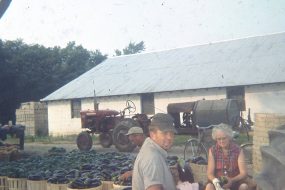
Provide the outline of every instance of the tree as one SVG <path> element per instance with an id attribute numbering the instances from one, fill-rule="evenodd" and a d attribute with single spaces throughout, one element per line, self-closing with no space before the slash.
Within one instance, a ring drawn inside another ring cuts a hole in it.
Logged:
<path id="1" fill-rule="evenodd" d="M 115 52 L 116 57 L 117 56 L 121 56 L 122 54 L 122 52 L 120 50 L 116 49 Z"/>
<path id="2" fill-rule="evenodd" d="M 30 45 L 25 44 L 22 40 L 10 41 L 4 42 L 0 40 L 0 123 L 4 124 L 11 120 L 15 123 L 15 109 L 17 109 L 22 102 L 34 101 L 38 101 L 54 91 L 100 63 L 107 58 L 107 55 L 103 55 L 99 50 L 94 51 L 89 51 L 81 46 L 76 46 L 75 42 L 69 42 L 65 48 L 56 47 L 52 48 L 47 48 L 38 44 Z"/>
<path id="3" fill-rule="evenodd" d="M 115 51 L 116 56 L 118 56 L 122 55 L 122 51 L 124 55 L 134 54 L 139 53 L 145 50 L 145 46 L 143 41 L 140 42 L 136 44 L 135 42 L 130 42 L 128 46 L 126 47 L 121 51 L 117 49 Z"/>
<path id="4" fill-rule="evenodd" d="M 13 116 L 13 109 L 10 108 L 16 106 L 14 101 L 16 96 L 15 90 L 16 84 L 16 76 L 15 69 L 16 69 L 15 65 L 11 63 L 11 55 L 8 50 L 7 51 L 6 44 L 2 41 L 0 39 L 0 125 L 2 120 L 3 121 L 7 122 L 10 120 L 14 119 Z"/>

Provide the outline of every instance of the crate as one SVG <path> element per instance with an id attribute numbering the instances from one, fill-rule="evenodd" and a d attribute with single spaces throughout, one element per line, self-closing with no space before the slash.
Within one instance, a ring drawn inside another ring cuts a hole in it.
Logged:
<path id="1" fill-rule="evenodd" d="M 91 188 L 81 189 L 75 189 L 67 187 L 67 190 L 102 190 L 102 185 L 99 185 L 101 186 Z"/>
<path id="2" fill-rule="evenodd" d="M 121 190 L 128 187 L 132 187 L 130 186 L 125 186 L 114 184 L 113 185 L 113 190 Z"/>
<path id="3" fill-rule="evenodd" d="M 34 180 L 27 180 L 27 190 L 47 190 L 47 181 L 45 180 L 36 181 Z"/>
<path id="4" fill-rule="evenodd" d="M 47 190 L 67 190 L 67 188 L 68 184 L 57 184 L 47 183 Z"/>
<path id="5" fill-rule="evenodd" d="M 10 155 L 9 160 L 12 161 L 20 160 L 22 158 L 22 154 L 17 150 L 15 150 L 11 152 Z"/>
<path id="6" fill-rule="evenodd" d="M 19 124 L 26 126 L 25 133 L 26 136 L 34 136 L 38 135 L 43 136 L 48 135 L 48 120 L 47 107 L 45 103 L 37 102 L 25 102 L 27 103 L 22 103 L 20 108 L 16 110 L 16 123 Z"/>
<path id="7" fill-rule="evenodd" d="M 6 176 L 0 176 L 0 190 L 9 190 L 9 188 L 7 178 Z"/>
<path id="8" fill-rule="evenodd" d="M 113 181 L 102 181 L 102 190 L 109 190 L 113 189 Z"/>
<path id="9" fill-rule="evenodd" d="M 194 180 L 194 181 L 203 185 L 205 185 L 206 184 L 208 180 L 207 175 L 207 165 L 203 165 L 192 163 L 190 163 L 190 166 L 193 174 Z"/>
<path id="10" fill-rule="evenodd" d="M 10 177 L 7 178 L 9 190 L 27 190 L 27 179 L 25 178 L 8 178 Z"/>

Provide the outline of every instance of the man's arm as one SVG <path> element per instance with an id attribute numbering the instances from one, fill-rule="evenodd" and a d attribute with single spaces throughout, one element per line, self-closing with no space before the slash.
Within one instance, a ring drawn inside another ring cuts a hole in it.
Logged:
<path id="1" fill-rule="evenodd" d="M 152 185 L 145 190 L 163 190 L 163 186 L 159 184 L 155 185 Z"/>
<path id="2" fill-rule="evenodd" d="M 132 176 L 133 171 L 126 171 L 125 173 L 120 176 L 119 175 L 119 180 L 125 180 L 130 177 Z"/>

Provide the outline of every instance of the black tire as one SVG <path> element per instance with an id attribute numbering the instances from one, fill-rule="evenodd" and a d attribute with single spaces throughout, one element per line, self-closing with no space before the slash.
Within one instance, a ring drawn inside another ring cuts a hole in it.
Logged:
<path id="1" fill-rule="evenodd" d="M 200 156 L 204 158 L 207 162 L 208 155 L 207 151 L 203 143 L 199 142 L 198 139 L 189 139 L 186 143 L 184 149 L 184 159 L 185 161 L 190 159 L 191 160 Z"/>
<path id="2" fill-rule="evenodd" d="M 139 126 L 137 122 L 131 119 L 126 118 L 118 123 L 115 127 L 113 131 L 113 141 L 115 146 L 119 151 L 124 152 L 131 152 L 136 146 L 129 141 L 128 136 L 126 136 L 127 133 L 129 129 L 133 126 Z"/>
<path id="3" fill-rule="evenodd" d="M 93 142 L 92 143 L 92 138 L 88 132 L 84 131 L 82 132 L 78 135 L 76 140 L 77 146 L 78 147 L 80 151 L 88 151 L 92 148 Z"/>
<path id="4" fill-rule="evenodd" d="M 102 132 L 99 136 L 99 141 L 102 147 L 107 148 L 109 148 L 113 143 L 112 133 L 110 132 L 104 132 L 103 134 Z"/>
<path id="5" fill-rule="evenodd" d="M 253 144 L 251 143 L 246 143 L 239 146 L 242 148 L 242 149 L 244 153 L 245 157 L 245 163 L 248 164 L 252 164 L 252 160 L 253 148 Z"/>

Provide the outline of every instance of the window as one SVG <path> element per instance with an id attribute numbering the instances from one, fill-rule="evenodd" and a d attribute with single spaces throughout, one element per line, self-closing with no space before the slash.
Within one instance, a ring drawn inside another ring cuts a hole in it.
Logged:
<path id="1" fill-rule="evenodd" d="M 154 95 L 151 93 L 147 94 L 142 94 L 141 97 L 141 101 L 142 113 L 147 114 L 154 114 L 155 109 L 154 108 Z"/>
<path id="2" fill-rule="evenodd" d="M 80 118 L 81 104 L 81 100 L 79 99 L 74 99 L 76 100 L 71 100 L 71 118 Z"/>
<path id="3" fill-rule="evenodd" d="M 241 110 L 244 111 L 246 110 L 245 101 L 244 96 L 245 98 L 245 91 L 243 86 L 238 86 L 234 87 L 228 87 L 227 90 L 227 98 L 230 99 L 237 99 L 239 101 L 239 105 Z"/>

